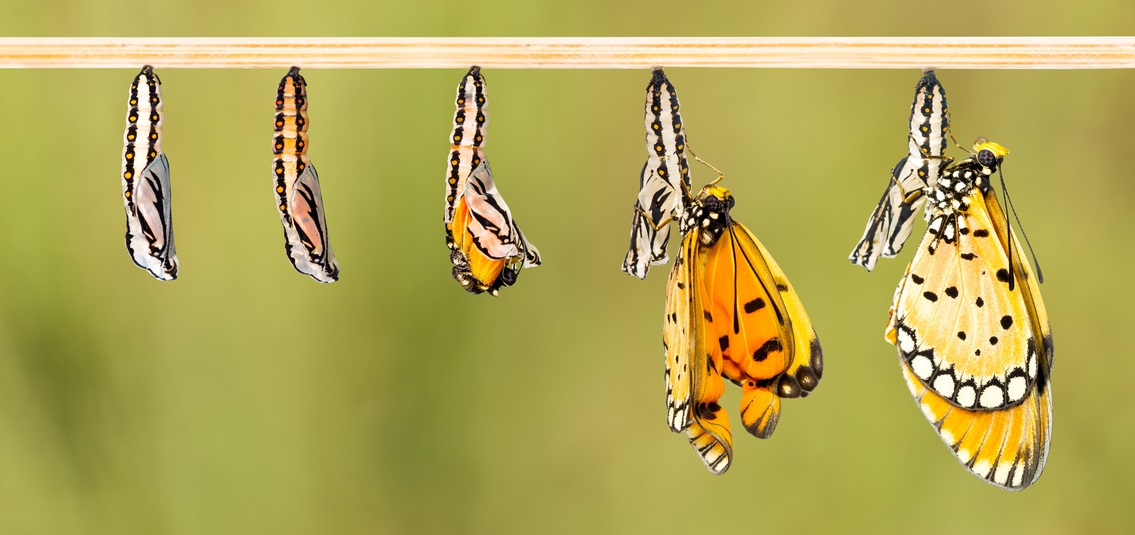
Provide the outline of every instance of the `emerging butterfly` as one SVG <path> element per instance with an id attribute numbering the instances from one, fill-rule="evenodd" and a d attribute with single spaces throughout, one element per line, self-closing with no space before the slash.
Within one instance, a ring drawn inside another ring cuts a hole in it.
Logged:
<path id="1" fill-rule="evenodd" d="M 659 265 L 668 262 L 666 247 L 670 234 L 670 221 L 682 214 L 689 203 L 687 192 L 690 188 L 689 168 L 685 154 L 686 146 L 685 135 L 676 91 L 661 68 L 653 70 L 651 82 L 647 85 L 645 111 L 646 143 L 649 156 L 642 169 L 640 181 L 640 191 L 637 198 L 632 223 L 630 246 L 621 270 L 644 280 L 651 265 Z"/>
<path id="2" fill-rule="evenodd" d="M 127 122 L 124 138 L 122 188 L 127 219 L 126 246 L 135 264 L 160 280 L 176 280 L 179 266 L 174 242 L 171 206 L 171 190 L 168 160 L 161 147 L 162 104 L 159 78 L 147 64 L 134 79 L 130 91 Z"/>
<path id="3" fill-rule="evenodd" d="M 705 187 L 693 200 L 680 221 L 683 236 L 681 249 L 669 275 L 664 331 L 666 365 L 667 420 L 672 432 L 683 431 L 711 473 L 722 474 L 731 466 L 732 440 L 728 416 L 717 403 L 724 390 L 724 378 L 742 387 L 741 417 L 744 428 L 758 438 L 770 438 L 779 420 L 781 399 L 806 396 L 817 387 L 823 372 L 822 349 L 801 301 L 774 259 L 750 231 L 730 216 L 735 198 L 715 182 Z"/>
<path id="4" fill-rule="evenodd" d="M 463 78 L 458 88 L 448 175 L 445 213 L 446 243 L 450 250 L 454 278 L 467 291 L 474 294 L 486 292 L 496 297 L 501 287 L 515 284 L 521 268 L 538 266 L 541 262 L 538 250 L 524 237 L 503 198 L 497 190 L 483 147 L 488 119 L 484 79 L 478 66 L 473 66 Z"/>
<path id="5" fill-rule="evenodd" d="M 1021 490 L 1034 482 L 1041 474 L 1047 457 L 1051 428 L 1051 395 L 1050 374 L 1053 361 L 1053 343 L 1047 316 L 1038 288 L 1041 277 L 1033 275 L 990 183 L 1008 151 L 1002 146 L 979 138 L 970 157 L 945 169 L 934 184 L 921 189 L 927 200 L 928 230 L 898 286 L 885 338 L 897 347 L 907 384 L 928 420 L 961 463 L 975 475 L 1005 490 Z"/>
<path id="6" fill-rule="evenodd" d="M 339 276 L 339 267 L 330 245 L 318 175 L 307 155 L 308 128 L 306 83 L 298 67 L 292 67 L 280 82 L 277 93 L 273 145 L 273 168 L 275 192 L 284 232 L 286 254 L 296 270 L 322 283 L 335 282 Z"/>
<path id="7" fill-rule="evenodd" d="M 909 119 L 908 154 L 893 167 L 888 186 L 868 222 L 862 238 L 849 256 L 849 260 L 871 271 L 879 257 L 892 258 L 898 254 L 913 230 L 914 216 L 924 203 L 926 198 L 911 194 L 934 184 L 949 161 L 944 155 L 949 129 L 949 118 L 945 93 L 932 70 L 927 70 L 917 85 Z"/>

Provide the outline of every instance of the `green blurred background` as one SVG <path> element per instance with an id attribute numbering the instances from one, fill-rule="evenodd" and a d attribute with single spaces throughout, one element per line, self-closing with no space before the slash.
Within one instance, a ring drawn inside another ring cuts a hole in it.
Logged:
<path id="1" fill-rule="evenodd" d="M 1131 304 L 1135 299 L 1131 163 L 1135 78 L 1130 71 L 940 71 L 959 140 L 985 135 L 1012 149 L 1004 173 L 1048 279 L 1043 289 L 1059 351 L 1054 377 L 1055 429 L 1047 470 L 1035 486 L 1015 495 L 984 484 L 960 467 L 921 416 L 902 381 L 894 348 L 881 339 L 893 290 L 911 251 L 869 273 L 845 260 L 905 145 L 907 113 L 919 71 L 669 69 L 680 93 L 689 138 L 700 154 L 724 171 L 738 201 L 734 214 L 761 238 L 795 284 L 821 336 L 828 365 L 816 395 L 786 403 L 777 436 L 765 442 L 737 433 L 734 466 L 715 478 L 664 421 L 661 333 L 667 266 L 641 282 L 620 272 L 644 150 L 642 108 L 649 71 L 486 70 L 492 119 L 487 146 L 499 186 L 545 261 L 497 298 L 466 295 L 452 279 L 441 226 L 444 161 L 460 70 L 304 70 L 310 87 L 311 157 L 318 167 L 342 280 L 322 286 L 295 272 L 285 258 L 270 176 L 272 99 L 283 70 L 160 70 L 165 100 L 164 146 L 171 162 L 181 279 L 161 284 L 131 264 L 123 244 L 124 220 L 118 175 L 128 86 L 136 70 L 9 70 L 1 73 L 0 134 L 6 202 L 0 223 L 0 534 L 398 533 L 611 533 L 736 531 L 1007 532 L 1129 532 L 1135 529 L 1135 443 Z M 458 2 L 149 2 L 105 1 L 26 3 L 6 9 L 0 34 L 18 36 L 342 36 L 1131 35 L 1135 4 L 1119 0 L 1072 9 L 1065 2 L 813 2 Z M 724 405 L 733 412 L 739 395 L 731 388 Z M 696 182 L 713 176 L 695 167 Z"/>

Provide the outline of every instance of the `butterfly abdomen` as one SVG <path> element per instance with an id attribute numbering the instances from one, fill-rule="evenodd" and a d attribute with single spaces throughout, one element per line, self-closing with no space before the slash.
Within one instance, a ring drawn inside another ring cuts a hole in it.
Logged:
<path id="1" fill-rule="evenodd" d="M 451 136 L 451 151 L 448 163 L 446 198 L 445 224 L 452 221 L 458 200 L 472 171 L 480 164 L 484 157 L 483 149 L 488 120 L 487 109 L 488 105 L 484 79 L 478 66 L 473 66 L 462 79 L 457 90 L 453 130 Z"/>
<path id="2" fill-rule="evenodd" d="M 274 125 L 273 152 L 274 156 L 274 169 L 277 185 L 276 190 L 281 210 L 286 212 L 287 182 L 295 180 L 305 169 L 309 162 L 306 155 L 308 142 L 308 130 L 306 83 L 299 71 L 299 67 L 293 67 L 281 81 L 278 87 Z"/>

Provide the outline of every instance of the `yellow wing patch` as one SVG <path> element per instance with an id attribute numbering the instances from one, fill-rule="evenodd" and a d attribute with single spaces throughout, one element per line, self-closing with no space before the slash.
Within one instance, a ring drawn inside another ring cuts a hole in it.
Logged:
<path id="1" fill-rule="evenodd" d="M 726 472 L 732 460 L 731 431 L 727 415 L 718 404 L 726 378 L 742 387 L 741 416 L 745 429 L 758 438 L 769 438 L 779 421 L 781 398 L 805 396 L 817 386 L 823 371 L 822 350 L 802 305 L 783 273 L 760 243 L 744 226 L 731 219 L 729 212 L 734 200 L 726 189 L 711 185 L 706 187 L 689 208 L 681 224 L 684 231 L 682 249 L 672 269 L 668 292 L 664 336 L 667 358 L 667 399 L 668 423 L 673 431 L 686 430 L 689 440 L 713 474 Z"/>

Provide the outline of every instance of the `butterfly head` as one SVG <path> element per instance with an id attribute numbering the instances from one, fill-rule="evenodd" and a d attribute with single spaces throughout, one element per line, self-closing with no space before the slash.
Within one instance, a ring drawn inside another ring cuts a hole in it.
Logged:
<path id="1" fill-rule="evenodd" d="M 984 167 L 996 167 L 1010 151 L 998 144 L 979 137 L 974 141 L 974 151 L 976 155 L 977 162 Z"/>

